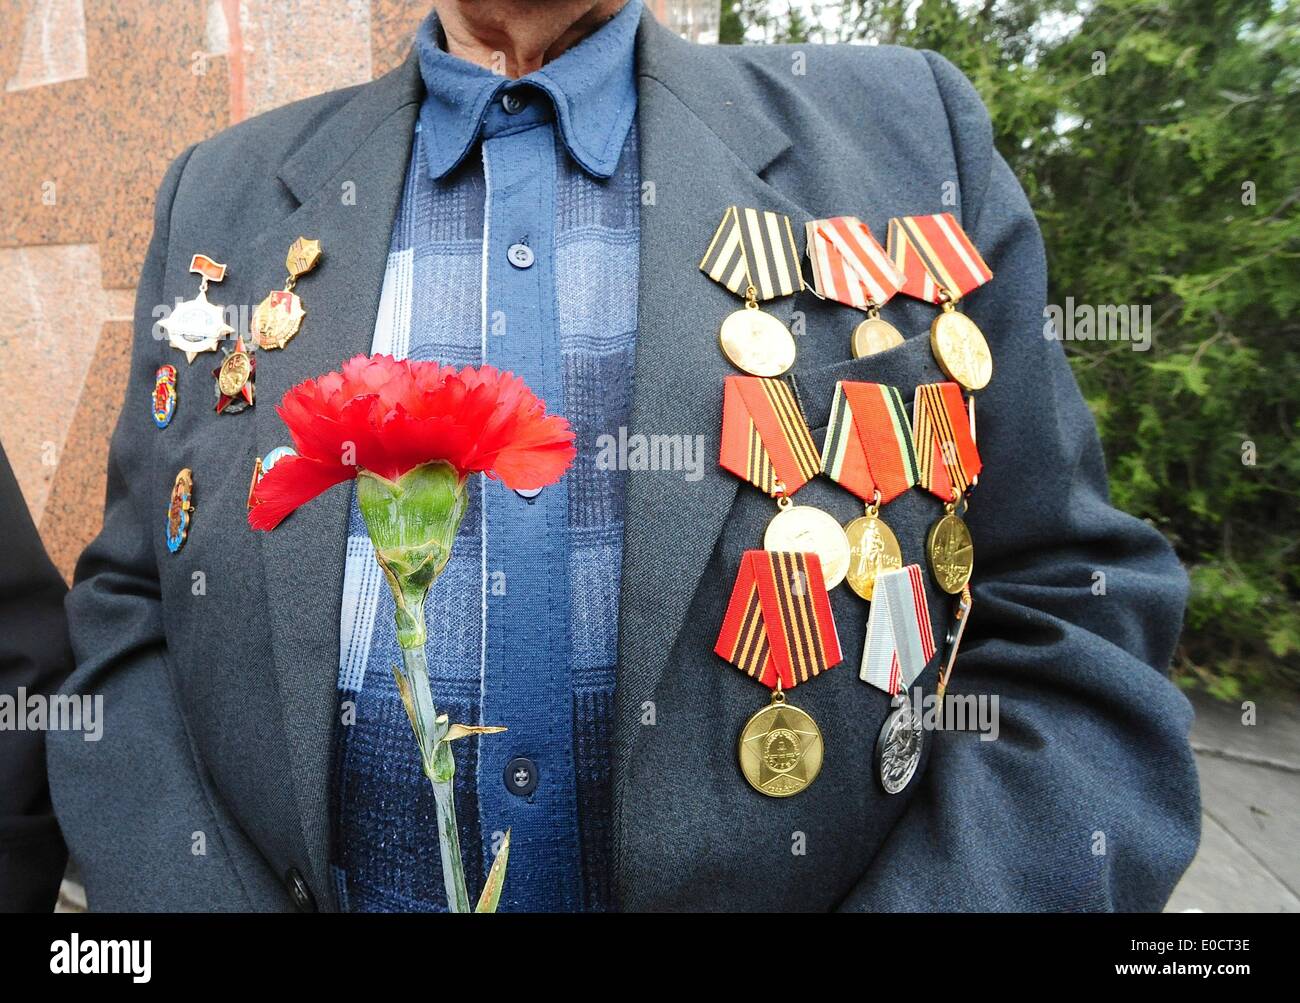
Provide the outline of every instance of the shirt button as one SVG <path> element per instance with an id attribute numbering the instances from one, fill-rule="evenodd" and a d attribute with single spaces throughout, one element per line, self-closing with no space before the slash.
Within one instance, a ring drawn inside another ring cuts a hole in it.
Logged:
<path id="1" fill-rule="evenodd" d="M 531 502 L 542 493 L 543 488 L 537 488 L 535 489 L 515 489 L 515 493 L 520 497 Z"/>
<path id="2" fill-rule="evenodd" d="M 317 908 L 312 892 L 297 868 L 291 867 L 285 874 L 285 884 L 295 907 L 299 912 L 316 912 Z"/>
<path id="3" fill-rule="evenodd" d="M 510 263 L 516 268 L 525 269 L 531 267 L 535 259 L 534 253 L 528 245 L 521 243 L 514 243 L 508 248 L 507 257 Z"/>
<path id="4" fill-rule="evenodd" d="M 521 98 L 512 92 L 508 92 L 502 95 L 501 102 L 502 108 L 507 114 L 514 115 L 519 113 L 525 108 L 526 102 Z"/>
<path id="5" fill-rule="evenodd" d="M 538 774 L 536 766 L 531 759 L 523 757 L 516 757 L 507 763 L 503 773 L 503 777 L 508 791 L 516 796 L 525 797 L 533 793 L 538 785 Z"/>

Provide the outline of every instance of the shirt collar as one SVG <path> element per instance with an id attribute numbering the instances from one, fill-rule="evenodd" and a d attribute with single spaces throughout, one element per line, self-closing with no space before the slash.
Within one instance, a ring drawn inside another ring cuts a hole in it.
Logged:
<path id="1" fill-rule="evenodd" d="M 416 42 L 420 70 L 427 93 L 419 114 L 429 172 L 436 181 L 460 164 L 483 133 L 490 136 L 526 122 L 523 116 L 507 116 L 494 101 L 506 91 L 528 99 L 530 104 L 549 103 L 559 123 L 558 131 L 570 156 L 589 174 L 602 178 L 613 176 L 636 108 L 635 40 L 642 0 L 630 0 L 619 13 L 586 38 L 538 70 L 515 81 L 449 54 L 441 45 L 442 31 L 434 13 L 420 27 Z M 541 101 L 538 92 L 545 94 L 550 102 Z"/>

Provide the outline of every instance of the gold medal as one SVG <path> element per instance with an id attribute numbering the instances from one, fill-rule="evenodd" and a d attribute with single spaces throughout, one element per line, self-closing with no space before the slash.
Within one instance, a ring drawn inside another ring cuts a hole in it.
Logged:
<path id="1" fill-rule="evenodd" d="M 732 313 L 723 322 L 720 332 L 721 347 L 728 360 L 739 369 L 754 376 L 773 377 L 783 374 L 793 365 L 796 353 L 793 336 L 780 320 L 758 308 L 756 303 L 749 303 L 746 308 Z"/>
<path id="2" fill-rule="evenodd" d="M 860 358 L 886 351 L 904 343 L 904 338 L 894 326 L 878 316 L 877 310 L 855 328 L 852 337 L 852 354 L 854 358 Z"/>
<path id="3" fill-rule="evenodd" d="M 878 515 L 878 506 L 868 505 L 866 514 L 852 521 L 844 528 L 850 549 L 850 556 L 847 577 L 850 587 L 862 598 L 869 601 L 873 598 L 876 577 L 882 572 L 897 570 L 902 567 L 901 547 L 894 533 Z"/>
<path id="4" fill-rule="evenodd" d="M 948 377 L 969 391 L 978 391 L 987 386 L 992 377 L 992 360 L 988 345 L 981 331 L 970 318 L 956 310 L 950 300 L 944 299 L 942 312 L 934 319 L 931 328 L 931 343 L 932 351 L 941 368 Z"/>
<path id="5" fill-rule="evenodd" d="M 741 731 L 738 743 L 738 753 L 741 769 L 747 781 L 758 792 L 771 797 L 789 797 L 802 791 L 814 781 L 821 768 L 824 751 L 822 734 L 813 718 L 802 710 L 787 703 L 779 686 L 772 694 L 771 703 L 750 717 Z"/>
<path id="6" fill-rule="evenodd" d="M 759 309 L 759 303 L 798 293 L 805 288 L 789 216 L 771 211 L 730 206 L 726 210 L 699 267 L 708 277 L 736 295 L 744 297 L 746 309 L 731 313 L 724 321 L 718 334 L 724 355 L 734 366 L 755 377 L 774 377 L 785 373 L 793 364 L 796 352 L 793 336 L 781 321 Z"/>
<path id="7" fill-rule="evenodd" d="M 945 507 L 945 514 L 930 527 L 926 543 L 929 565 L 936 581 L 942 590 L 950 594 L 959 593 L 969 583 L 973 570 L 973 542 L 968 528 L 963 520 L 955 514 L 955 503 L 947 503 Z"/>
<path id="8" fill-rule="evenodd" d="M 298 278 L 314 269 L 320 260 L 322 253 L 320 241 L 299 237 L 291 246 L 286 259 L 286 266 L 289 272 L 284 289 L 272 291 L 255 309 L 251 322 L 252 332 L 258 347 L 269 350 L 282 349 L 298 332 L 305 314 L 300 298 L 292 291 Z"/>
<path id="9" fill-rule="evenodd" d="M 827 590 L 833 589 L 843 581 L 850 565 L 850 546 L 844 530 L 835 518 L 822 510 L 809 506 L 795 506 L 787 496 L 778 500 L 780 510 L 767 526 L 764 537 L 764 549 L 771 552 L 815 553 L 819 558 Z"/>

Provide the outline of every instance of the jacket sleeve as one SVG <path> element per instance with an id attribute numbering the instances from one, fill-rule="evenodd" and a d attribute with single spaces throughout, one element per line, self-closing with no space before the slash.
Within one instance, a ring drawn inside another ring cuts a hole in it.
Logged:
<path id="1" fill-rule="evenodd" d="M 968 81 L 943 58 L 926 52 L 951 122 L 964 224 L 995 276 L 961 305 L 988 337 L 994 360 L 993 381 L 977 399 L 977 433 L 984 468 L 966 516 L 975 542 L 974 606 L 948 692 L 997 696 L 1000 714 L 997 740 L 983 742 L 974 733 L 932 732 L 929 765 L 910 804 L 844 907 L 871 910 L 1159 910 L 1197 850 L 1200 820 L 1198 782 L 1189 742 L 1190 703 L 1164 675 L 1180 630 L 1187 580 L 1169 545 L 1155 528 L 1110 506 L 1101 443 L 1059 342 L 1044 336 L 1046 268 L 1040 233 L 1025 197 L 1006 162 L 993 150 L 988 116 Z M 1080 211 L 1079 226 L 1103 225 Z"/>
<path id="2" fill-rule="evenodd" d="M 168 170 L 157 194 L 153 235 L 137 290 L 132 359 L 125 400 L 110 446 L 103 528 L 79 559 L 66 606 L 76 670 L 64 686 L 65 693 L 103 696 L 102 739 L 87 743 L 71 733 L 51 733 L 47 744 L 51 795 L 68 847 L 79 866 L 91 908 L 119 909 L 191 908 L 190 889 L 175 880 L 175 871 L 141 866 L 164 845 L 173 844 L 192 828 L 203 828 L 204 800 L 184 726 L 171 689 L 156 548 L 163 533 L 166 497 L 155 497 L 155 433 L 147 408 L 159 355 L 153 336 L 154 304 L 164 303 L 164 278 L 172 206 L 188 155 L 187 150 Z M 117 899 L 99 893 L 104 887 L 119 892 Z M 197 881 L 202 868 L 185 871 Z"/>
<path id="3" fill-rule="evenodd" d="M 0 451 L 0 524 L 4 529 L 4 546 L 0 550 L 0 693 L 13 700 L 18 714 L 25 703 L 18 699 L 21 690 L 27 698 L 51 696 L 72 669 L 63 601 L 67 587 L 47 556 L 5 455 Z M 66 850 L 50 803 L 44 753 L 44 732 L 0 727 L 0 912 L 53 911 L 66 860 Z"/>

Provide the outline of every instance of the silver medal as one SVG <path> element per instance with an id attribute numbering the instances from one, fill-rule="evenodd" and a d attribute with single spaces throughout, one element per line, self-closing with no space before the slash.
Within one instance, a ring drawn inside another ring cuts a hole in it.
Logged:
<path id="1" fill-rule="evenodd" d="M 905 694 L 897 694 L 892 699 L 893 710 L 887 717 L 878 736 L 875 749 L 876 768 L 881 785 L 885 792 L 892 795 L 899 793 L 906 788 L 915 774 L 919 764 L 922 748 L 922 729 Z"/>

